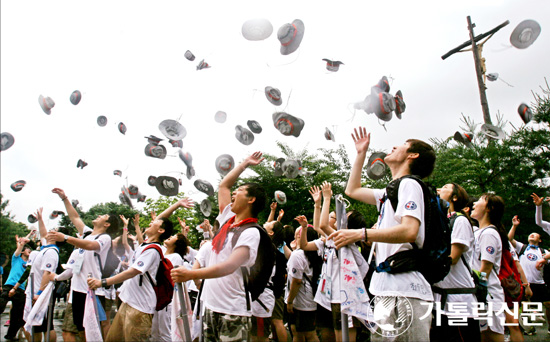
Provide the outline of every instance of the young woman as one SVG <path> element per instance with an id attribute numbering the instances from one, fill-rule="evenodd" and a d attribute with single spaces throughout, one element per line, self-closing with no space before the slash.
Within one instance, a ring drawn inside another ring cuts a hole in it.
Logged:
<path id="1" fill-rule="evenodd" d="M 500 269 L 502 253 L 504 249 L 509 249 L 509 245 L 507 237 L 502 221 L 505 206 L 502 197 L 489 193 L 485 193 L 475 202 L 471 216 L 479 222 L 479 229 L 474 233 L 475 237 L 475 243 L 474 252 L 472 258 L 472 269 L 483 272 L 487 275 L 487 287 L 488 291 L 487 302 L 492 304 L 492 312 L 488 312 L 488 320 L 480 319 L 481 341 L 504 341 L 504 328 L 503 324 L 505 319 L 502 307 L 505 303 L 504 292 L 499 279 L 498 274 Z"/>
<path id="2" fill-rule="evenodd" d="M 430 341 L 478 341 L 480 337 L 480 329 L 479 322 L 475 318 L 474 310 L 477 302 L 474 294 L 475 288 L 469 264 L 474 250 L 474 235 L 473 228 L 468 216 L 463 210 L 467 204 L 469 198 L 467 193 L 463 187 L 455 183 L 449 183 L 437 190 L 439 197 L 449 203 L 448 214 L 452 223 L 451 244 L 451 252 L 452 264 L 449 274 L 441 281 L 434 285 L 434 301 L 441 303 L 441 322 L 432 321 L 432 327 L 430 334 Z M 467 304 L 467 325 L 458 325 L 452 321 L 463 322 L 456 316 L 456 309 L 452 310 L 453 303 Z M 469 289 L 472 293 L 463 293 Z"/>

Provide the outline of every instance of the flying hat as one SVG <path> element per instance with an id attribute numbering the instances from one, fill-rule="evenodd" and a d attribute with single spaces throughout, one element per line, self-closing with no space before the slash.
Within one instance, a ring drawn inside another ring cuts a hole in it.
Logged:
<path id="1" fill-rule="evenodd" d="M 75 208 L 77 208 L 78 204 L 79 206 L 79 201 L 77 199 L 73 199 L 71 202 L 71 205 Z"/>
<path id="2" fill-rule="evenodd" d="M 205 180 L 200 179 L 196 179 L 198 180 L 195 180 L 194 185 L 196 188 L 198 190 L 208 195 L 209 196 L 214 196 L 214 191 L 213 187 L 211 183 Z"/>
<path id="3" fill-rule="evenodd" d="M 66 214 L 62 211 L 57 211 L 56 210 L 52 211 L 52 212 L 49 217 L 51 218 L 49 219 L 54 219 L 58 217 L 59 215 L 63 216 Z"/>
<path id="4" fill-rule="evenodd" d="M 378 89 L 372 93 L 375 93 L 384 92 L 388 92 L 390 91 L 390 87 L 388 79 L 386 76 L 382 76 L 382 77 L 374 87 Z M 372 92 L 372 87 L 371 90 Z"/>
<path id="5" fill-rule="evenodd" d="M 275 190 L 274 196 L 277 203 L 282 205 L 286 204 L 287 200 L 286 194 L 283 192 L 279 190 L 277 190 L 276 192 Z"/>
<path id="6" fill-rule="evenodd" d="M 150 143 L 148 144 L 147 144 L 144 151 L 146 156 L 152 157 L 154 158 L 163 159 L 167 156 L 167 152 L 166 148 L 162 145 L 155 145 Z"/>
<path id="7" fill-rule="evenodd" d="M 532 110 L 531 110 L 529 106 L 524 103 L 522 103 L 518 108 L 518 112 L 521 118 L 524 122 L 526 124 L 532 120 L 533 116 Z"/>
<path id="8" fill-rule="evenodd" d="M 102 115 L 103 116 L 98 116 L 97 120 L 97 124 L 101 127 L 102 127 L 106 126 L 108 121 L 106 117 Z"/>
<path id="9" fill-rule="evenodd" d="M 242 26 L 242 34 L 244 38 L 250 41 L 259 41 L 267 39 L 271 35 L 273 31 L 273 27 L 269 20 L 261 18 L 256 19 L 251 19 L 244 22 Z"/>
<path id="10" fill-rule="evenodd" d="M 149 176 L 147 181 L 150 186 L 155 186 L 156 181 L 157 177 L 150 175 L 152 176 Z"/>
<path id="11" fill-rule="evenodd" d="M 323 61 L 326 61 L 326 69 L 330 71 L 335 72 L 339 70 L 339 66 L 344 63 L 340 61 L 333 61 L 325 58 Z"/>
<path id="12" fill-rule="evenodd" d="M 140 194 L 139 195 L 139 190 L 137 186 L 135 185 L 129 185 L 128 189 L 128 193 L 131 199 L 136 199 L 138 198 Z"/>
<path id="13" fill-rule="evenodd" d="M 466 146 L 470 148 L 472 147 L 472 137 L 470 134 L 464 133 L 458 131 L 453 135 L 454 140 L 465 145 Z"/>
<path id="14" fill-rule="evenodd" d="M 209 216 L 210 216 L 212 208 L 212 204 L 208 199 L 204 199 L 200 204 L 200 210 L 204 216 L 208 217 Z"/>
<path id="15" fill-rule="evenodd" d="M 252 132 L 256 134 L 258 134 L 262 132 L 262 128 L 258 121 L 252 120 L 248 120 L 247 123 L 247 125 Z"/>
<path id="16" fill-rule="evenodd" d="M 492 82 L 497 80 L 499 76 L 499 73 L 490 73 L 486 74 L 487 81 L 488 80 Z"/>
<path id="17" fill-rule="evenodd" d="M 367 166 L 367 173 L 368 177 L 374 180 L 380 179 L 384 176 L 386 168 L 386 163 L 385 165 L 384 159 L 387 153 L 379 152 L 373 152 L 369 158 Z"/>
<path id="18" fill-rule="evenodd" d="M 204 58 L 203 60 L 201 60 L 199 64 L 198 64 L 196 68 L 197 70 L 201 70 L 206 68 L 210 68 L 210 65 L 208 63 L 204 62 Z"/>
<path id="19" fill-rule="evenodd" d="M 283 55 L 288 55 L 296 51 L 300 45 L 301 41 L 302 41 L 305 29 L 304 23 L 300 19 L 296 19 L 291 23 L 287 23 L 280 27 L 277 33 L 277 37 L 281 44 L 280 53 Z"/>
<path id="20" fill-rule="evenodd" d="M 73 105 L 77 105 L 81 100 L 82 96 L 81 92 L 78 90 L 76 90 L 72 92 L 70 96 L 70 101 Z"/>
<path id="21" fill-rule="evenodd" d="M 185 152 L 185 154 L 181 148 L 178 152 L 180 159 L 185 163 L 188 168 L 192 167 L 192 160 L 193 160 L 191 155 L 189 152 Z"/>
<path id="22" fill-rule="evenodd" d="M 193 166 L 189 167 L 189 165 L 186 170 L 186 176 L 189 180 L 190 179 L 195 176 L 195 170 Z"/>
<path id="23" fill-rule="evenodd" d="M 84 167 L 88 165 L 89 164 L 81 159 L 79 159 L 77 163 L 77 168 L 79 168 L 83 169 Z"/>
<path id="24" fill-rule="evenodd" d="M 299 136 L 305 124 L 303 120 L 284 112 L 275 112 L 272 116 L 273 121 L 274 125 L 283 135 L 287 136 L 291 135 L 297 137 Z"/>
<path id="25" fill-rule="evenodd" d="M 147 196 L 140 193 L 138 195 L 137 202 L 144 202 Z"/>
<path id="26" fill-rule="evenodd" d="M 37 222 L 37 218 L 32 214 L 28 215 L 28 222 L 32 224 L 36 223 Z"/>
<path id="27" fill-rule="evenodd" d="M 265 88 L 265 94 L 268 101 L 277 106 L 281 105 L 282 104 L 281 93 L 279 89 L 271 87 L 272 86 L 268 86 L 266 87 Z"/>
<path id="28" fill-rule="evenodd" d="M 219 123 L 223 123 L 225 122 L 227 118 L 227 114 L 225 112 L 221 111 L 217 111 L 214 117 L 215 121 Z"/>
<path id="29" fill-rule="evenodd" d="M 246 128 L 243 127 L 239 125 L 238 124 L 235 128 L 236 131 L 235 136 L 236 137 L 238 141 L 245 145 L 249 145 L 253 143 L 254 139 L 254 136 L 252 132 Z"/>
<path id="30" fill-rule="evenodd" d="M 155 186 L 161 195 L 168 196 L 174 196 L 178 194 L 179 185 L 177 179 L 173 177 L 167 176 L 160 176 L 156 178 Z"/>
<path id="31" fill-rule="evenodd" d="M 234 160 L 232 156 L 228 154 L 223 154 L 217 157 L 215 162 L 216 170 L 223 176 L 227 175 L 234 167 Z"/>
<path id="32" fill-rule="evenodd" d="M 401 90 L 398 90 L 395 95 L 394 100 L 395 98 L 395 113 L 398 119 L 401 119 L 401 116 L 404 111 L 405 111 L 406 107 L 406 105 L 403 99 L 403 96 Z"/>
<path id="33" fill-rule="evenodd" d="M 41 107 L 44 112 L 49 115 L 50 113 L 51 115 L 51 109 L 55 106 L 55 102 L 49 97 L 44 97 L 41 95 L 40 95 L 38 100 Z"/>
<path id="34" fill-rule="evenodd" d="M 126 205 L 130 207 L 131 208 L 133 208 L 133 205 L 129 197 L 127 192 L 123 186 L 122 192 L 119 195 L 119 199 L 123 205 Z"/>
<path id="35" fill-rule="evenodd" d="M 184 57 L 190 61 L 194 61 L 195 59 L 195 57 L 193 53 L 189 50 L 188 50 L 184 53 Z"/>
<path id="36" fill-rule="evenodd" d="M 333 133 L 326 127 L 325 129 L 325 133 L 324 135 L 327 140 L 330 140 L 335 141 L 335 138 Z"/>
<path id="37" fill-rule="evenodd" d="M 396 108 L 396 101 L 390 93 L 386 92 L 380 90 L 379 86 L 373 86 L 371 89 L 371 93 L 370 102 L 375 115 L 380 119 L 384 121 L 390 121 L 392 118 L 392 113 Z"/>
<path id="38" fill-rule="evenodd" d="M 149 135 L 151 136 L 145 137 L 150 144 L 154 145 L 158 145 L 163 139 L 157 137 L 153 135 Z"/>
<path id="39" fill-rule="evenodd" d="M 122 176 L 122 171 L 120 170 L 115 170 L 114 169 L 113 174 L 117 176 Z"/>
<path id="40" fill-rule="evenodd" d="M 2 132 L 0 136 L 0 151 L 4 151 L 10 148 L 14 143 L 14 139 L 13 135 L 7 132 Z"/>
<path id="41" fill-rule="evenodd" d="M 183 125 L 182 125 L 177 121 L 168 119 L 163 121 L 159 125 L 159 130 L 164 134 L 166 138 L 174 140 L 179 140 L 184 139 L 187 133 L 186 130 Z"/>
<path id="42" fill-rule="evenodd" d="M 274 163 L 274 175 L 275 177 L 279 177 L 283 175 L 282 164 L 284 163 L 285 159 L 283 158 L 278 158 Z"/>
<path id="43" fill-rule="evenodd" d="M 118 128 L 121 134 L 122 133 L 124 136 L 127 130 L 127 128 L 125 124 L 121 122 L 118 124 Z"/>
<path id="44" fill-rule="evenodd" d="M 540 34 L 541 30 L 541 26 L 536 21 L 528 19 L 530 20 L 525 20 L 518 24 L 512 32 L 510 39 L 510 43 L 515 47 L 519 49 L 524 49 L 530 46 L 537 39 Z"/>
<path id="45" fill-rule="evenodd" d="M 505 138 L 505 134 L 503 130 L 500 128 L 496 126 L 489 124 L 483 124 L 481 127 L 481 132 L 487 136 L 495 139 L 500 140 Z"/>
<path id="46" fill-rule="evenodd" d="M 281 166 L 283 173 L 287 178 L 291 178 L 292 179 L 297 177 L 300 172 L 301 168 L 301 162 L 296 160 L 285 160 L 282 164 Z"/>
<path id="47" fill-rule="evenodd" d="M 21 191 L 26 184 L 26 181 L 22 180 L 21 180 L 15 182 L 10 185 L 11 189 L 15 192 L 17 192 Z"/>
<path id="48" fill-rule="evenodd" d="M 174 147 L 178 148 L 182 148 L 183 146 L 183 142 L 180 138 L 180 140 L 175 140 L 169 139 L 169 143 Z"/>

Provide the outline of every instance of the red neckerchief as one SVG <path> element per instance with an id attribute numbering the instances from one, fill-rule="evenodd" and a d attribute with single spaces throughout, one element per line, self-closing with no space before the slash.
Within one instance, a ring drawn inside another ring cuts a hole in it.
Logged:
<path id="1" fill-rule="evenodd" d="M 213 238 L 212 243 L 212 250 L 218 255 L 224 245 L 229 230 L 243 225 L 244 224 L 253 222 L 254 224 L 259 220 L 256 218 L 247 218 L 233 225 L 236 216 L 231 217 L 223 226 L 218 234 Z"/>

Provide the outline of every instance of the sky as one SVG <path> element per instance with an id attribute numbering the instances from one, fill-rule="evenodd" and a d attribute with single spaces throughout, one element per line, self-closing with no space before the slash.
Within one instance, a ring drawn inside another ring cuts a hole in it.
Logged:
<path id="1" fill-rule="evenodd" d="M 530 104 L 550 73 L 550 4 L 545 0 L 505 1 L 488 0 L 442 1 L 240 1 L 1 1 L 0 75 L 1 80 L 0 131 L 12 133 L 16 141 L 10 149 L 0 152 L 0 190 L 17 222 L 27 223 L 27 216 L 43 206 L 45 213 L 65 209 L 58 196 L 50 192 L 55 187 L 63 188 L 70 199 L 77 199 L 84 211 L 96 204 L 117 201 L 122 186 L 133 184 L 148 198 L 159 198 L 159 191 L 147 184 L 147 177 L 165 175 L 183 179 L 180 189 L 197 202 L 207 197 L 192 185 L 197 178 L 207 180 L 216 188 L 221 177 L 215 170 L 215 159 L 222 154 L 231 154 L 237 164 L 256 150 L 284 157 L 275 142 L 281 141 L 297 151 L 305 149 L 313 153 L 319 148 L 334 148 L 343 143 L 352 161 L 356 156 L 351 135 L 353 128 L 364 125 L 371 134 L 371 149 L 388 152 L 408 139 L 445 139 L 460 130 L 462 113 L 483 124 L 482 114 L 472 52 L 457 53 L 443 61 L 440 56 L 468 40 L 467 15 L 475 23 L 474 34 L 484 33 L 509 19 L 509 23 L 484 44 L 487 72 L 498 72 L 501 79 L 487 84 L 487 96 L 493 123 L 498 112 L 507 121 L 506 132 L 523 124 L 516 110 L 522 102 Z M 383 127 L 374 115 L 352 109 L 354 103 L 362 101 L 382 76 L 389 77 L 392 94 L 401 89 L 407 108 L 400 121 L 395 116 Z M 190 181 L 185 176 L 185 165 L 178 156 L 178 150 L 163 140 L 169 155 L 163 160 L 145 156 L 146 136 L 164 137 L 157 126 L 165 119 L 178 120 L 187 130 L 182 150 L 192 155 L 196 174 Z M 279 51 L 278 28 L 296 19 L 303 20 L 306 29 L 298 51 L 284 57 Z M 515 49 L 508 40 L 514 28 L 525 19 L 535 20 L 543 27 L 539 37 L 528 49 Z M 272 113 L 281 110 L 306 121 L 300 137 L 284 136 L 273 126 Z M 264 41 L 246 41 L 241 32 L 243 22 L 256 18 L 268 19 L 274 32 Z M 248 120 L 257 120 L 264 130 L 247 147 L 235 139 L 235 125 L 245 126 Z M 267 85 L 281 90 L 284 103 L 278 107 L 268 102 L 263 91 Z M 38 105 L 39 95 L 52 97 L 56 104 L 49 116 Z M 322 58 L 343 61 L 338 72 L 328 72 Z M 82 101 L 74 107 L 68 100 L 74 89 L 82 92 Z M 12 191 L 9 184 L 22 179 L 28 184 L 19 192 Z M 219 110 L 227 112 L 227 122 L 215 123 L 214 114 Z M 108 117 L 108 125 L 100 128 L 95 121 L 100 114 Z M 323 138 L 326 126 L 335 134 L 336 142 Z M 196 67 L 202 58 L 212 67 L 197 71 Z M 183 57 L 188 49 L 197 57 L 192 63 Z M 128 128 L 123 136 L 116 127 L 122 121 Z M 75 167 L 80 158 L 89 164 L 83 169 Z M 115 169 L 122 170 L 122 178 L 112 174 Z M 135 208 L 142 209 L 144 205 L 133 200 Z"/>

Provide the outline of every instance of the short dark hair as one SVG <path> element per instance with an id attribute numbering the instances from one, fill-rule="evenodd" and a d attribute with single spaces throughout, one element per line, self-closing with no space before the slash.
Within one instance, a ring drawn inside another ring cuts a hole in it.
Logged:
<path id="1" fill-rule="evenodd" d="M 246 183 L 242 185 L 245 186 L 247 191 L 248 197 L 255 197 L 256 199 L 252 204 L 251 213 L 254 218 L 258 217 L 259 213 L 263 211 L 266 205 L 267 201 L 267 195 L 265 190 L 262 186 L 257 183 Z"/>
<path id="2" fill-rule="evenodd" d="M 366 228 L 366 221 L 364 217 L 359 211 L 355 210 L 351 210 L 349 215 L 347 218 L 347 228 L 350 229 L 357 229 Z"/>
<path id="3" fill-rule="evenodd" d="M 163 241 L 171 236 L 172 236 L 174 229 L 173 223 L 168 219 L 166 218 L 162 218 L 159 220 L 163 221 L 162 226 L 161 224 L 160 228 L 165 230 L 159 237 L 160 242 L 162 243 Z"/>
<path id="4" fill-rule="evenodd" d="M 282 224 L 278 221 L 274 221 L 272 231 L 273 231 L 272 240 L 273 244 L 277 247 L 281 246 L 284 242 L 285 236 L 285 230 Z"/>
<path id="5" fill-rule="evenodd" d="M 186 236 L 182 233 L 177 233 L 176 235 L 177 239 L 175 243 L 175 253 L 179 254 L 182 258 L 187 254 L 187 250 L 189 245 L 189 242 Z"/>
<path id="6" fill-rule="evenodd" d="M 451 183 L 452 187 L 453 185 L 452 192 L 450 202 L 453 202 L 454 210 L 457 212 L 461 211 L 464 208 L 468 205 L 469 197 L 468 193 L 466 191 L 463 187 L 456 183 Z M 452 199 L 456 196 L 456 200 Z"/>
<path id="7" fill-rule="evenodd" d="M 120 218 L 114 213 L 109 213 L 109 219 L 106 221 L 110 224 L 106 231 L 106 233 L 113 237 L 117 236 L 119 234 L 120 224 Z"/>
<path id="8" fill-rule="evenodd" d="M 433 171 L 435 165 L 436 155 L 433 147 L 423 141 L 416 139 L 408 139 L 407 141 L 410 145 L 407 151 L 409 153 L 419 153 L 418 157 L 413 160 L 409 166 L 411 174 L 424 178 L 428 177 Z"/>
<path id="9" fill-rule="evenodd" d="M 484 193 L 479 197 L 485 199 L 487 203 L 486 208 L 488 212 L 489 222 L 496 227 L 499 234 L 501 238 L 502 248 L 508 250 L 509 250 L 509 246 L 507 233 L 503 224 L 502 223 L 502 219 L 504 214 L 505 208 L 505 204 L 503 198 L 493 193 Z"/>

